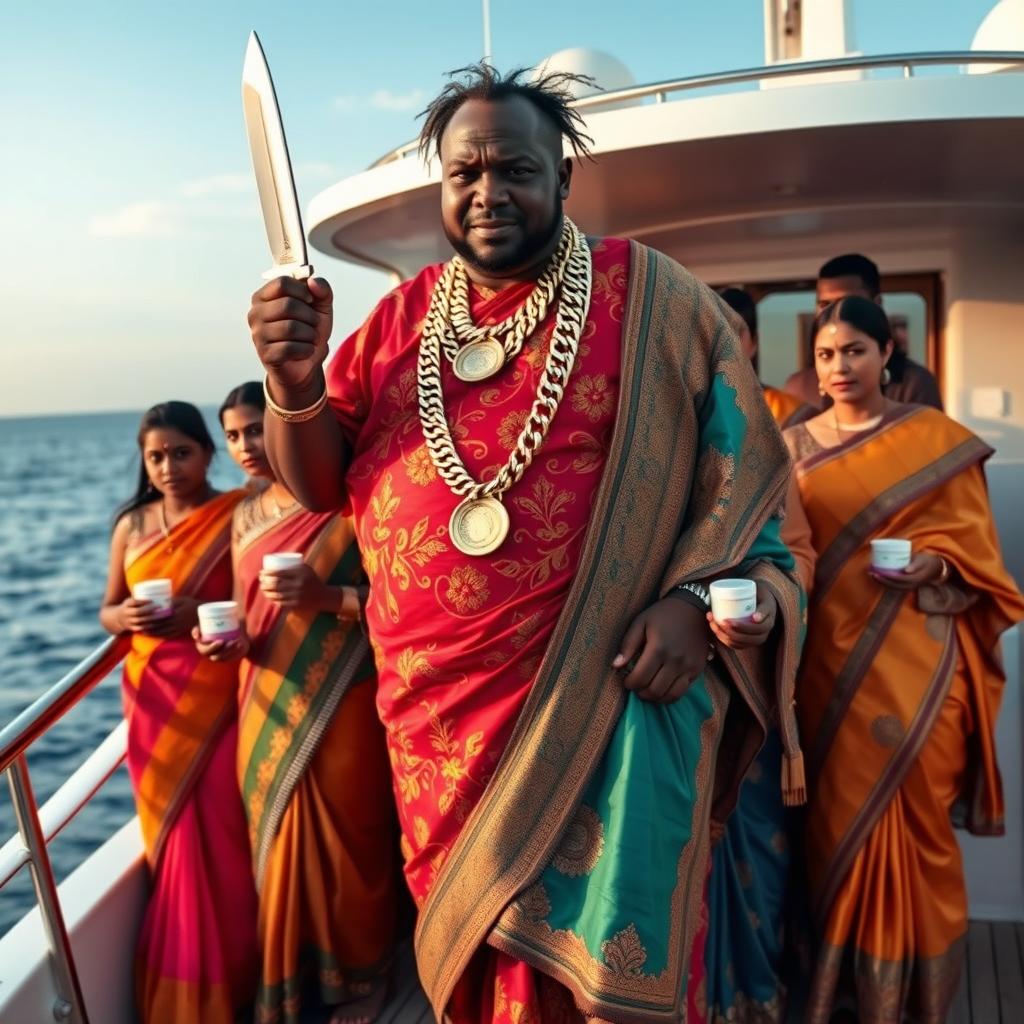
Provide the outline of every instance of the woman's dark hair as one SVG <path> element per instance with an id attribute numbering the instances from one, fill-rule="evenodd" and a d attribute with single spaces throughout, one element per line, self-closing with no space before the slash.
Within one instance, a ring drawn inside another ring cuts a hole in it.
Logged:
<path id="1" fill-rule="evenodd" d="M 874 339 L 881 350 L 891 341 L 891 330 L 888 318 L 881 306 L 872 300 L 859 296 L 847 296 L 827 306 L 816 315 L 811 330 L 812 352 L 815 338 L 826 325 L 843 322 Z"/>
<path id="2" fill-rule="evenodd" d="M 718 293 L 725 303 L 744 321 L 752 336 L 756 341 L 758 334 L 758 328 L 757 307 L 751 295 L 743 289 L 735 287 L 720 288 Z"/>
<path id="3" fill-rule="evenodd" d="M 546 72 L 531 80 L 522 80 L 533 69 L 521 68 L 502 74 L 484 61 L 448 72 L 450 81 L 420 115 L 425 118 L 420 135 L 419 148 L 421 156 L 426 159 L 434 152 L 439 156 L 442 136 L 455 113 L 468 100 L 500 101 L 518 96 L 527 100 L 558 129 L 562 137 L 569 141 L 577 157 L 588 156 L 593 139 L 586 134 L 584 118 L 572 104 L 574 98 L 569 88 L 574 83 L 592 87 L 596 84 L 591 77 L 562 72 Z"/>
<path id="4" fill-rule="evenodd" d="M 227 410 L 246 405 L 265 412 L 266 402 L 263 386 L 257 381 L 248 381 L 235 387 L 227 394 L 218 411 L 219 422 L 223 428 L 224 414 Z"/>
<path id="5" fill-rule="evenodd" d="M 115 523 L 124 516 L 157 499 L 159 493 L 150 483 L 141 451 L 147 433 L 152 429 L 169 428 L 177 430 L 198 444 L 211 455 L 215 453 L 215 445 L 199 409 L 190 403 L 172 400 L 153 406 L 143 414 L 137 437 L 140 453 L 138 476 L 136 490 L 133 496 L 117 509 L 114 519 Z"/>

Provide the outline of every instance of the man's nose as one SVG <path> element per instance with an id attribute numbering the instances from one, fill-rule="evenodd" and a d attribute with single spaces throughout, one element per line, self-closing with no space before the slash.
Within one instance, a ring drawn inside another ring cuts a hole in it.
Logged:
<path id="1" fill-rule="evenodd" d="M 501 175 L 491 172 L 484 172 L 478 179 L 475 198 L 477 205 L 487 209 L 497 208 L 508 204 L 509 196 L 506 185 Z"/>

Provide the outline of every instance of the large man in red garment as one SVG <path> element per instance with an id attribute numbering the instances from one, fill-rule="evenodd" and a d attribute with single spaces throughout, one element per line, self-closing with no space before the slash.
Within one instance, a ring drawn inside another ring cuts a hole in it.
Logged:
<path id="1" fill-rule="evenodd" d="M 422 145 L 441 160 L 442 226 L 457 256 L 424 270 L 386 296 L 324 371 L 332 322 L 332 291 L 323 279 L 273 281 L 255 294 L 248 320 L 266 372 L 268 450 L 277 473 L 310 509 L 351 506 L 371 589 L 366 617 L 379 672 L 378 708 L 387 733 L 410 889 L 420 909 L 415 948 L 420 977 L 438 1015 L 460 1023 L 603 1019 L 623 1022 L 678 1019 L 699 1002 L 699 980 L 688 971 L 700 922 L 711 818 L 726 809 L 770 719 L 779 713 L 787 752 L 783 784 L 792 800 L 799 799 L 803 774 L 788 695 L 798 621 L 791 561 L 779 538 L 777 513 L 787 488 L 788 458 L 719 300 L 678 265 L 635 242 L 587 239 L 563 213 L 574 167 L 561 148 L 566 138 L 579 155 L 588 141 L 560 74 L 529 82 L 483 65 L 450 84 L 427 110 Z M 758 580 L 759 604 L 753 622 L 731 626 L 734 646 L 715 648 L 707 623 L 709 581 L 732 574 Z"/>

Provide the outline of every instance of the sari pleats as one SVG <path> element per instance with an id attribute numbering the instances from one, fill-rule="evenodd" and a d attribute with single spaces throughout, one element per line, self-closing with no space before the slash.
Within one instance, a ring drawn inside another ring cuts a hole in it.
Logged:
<path id="1" fill-rule="evenodd" d="M 960 850 L 949 815 L 963 785 L 967 759 L 964 737 L 971 733 L 971 714 L 966 676 L 958 671 L 926 744 L 857 855 L 831 909 L 812 987 L 809 1022 L 828 1022 L 834 1002 L 854 993 L 861 1024 L 898 1024 L 907 1008 L 921 1024 L 942 1024 L 960 980 L 964 937 L 967 925 L 967 901 Z M 848 945 L 853 954 L 843 959 Z"/>

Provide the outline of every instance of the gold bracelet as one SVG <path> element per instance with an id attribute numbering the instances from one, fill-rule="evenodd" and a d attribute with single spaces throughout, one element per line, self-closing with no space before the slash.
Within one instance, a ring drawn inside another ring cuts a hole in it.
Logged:
<path id="1" fill-rule="evenodd" d="M 328 400 L 328 392 L 325 380 L 323 393 L 313 404 L 303 409 L 295 410 L 289 410 L 277 404 L 271 396 L 268 383 L 269 377 L 265 376 L 263 384 L 263 389 L 266 402 L 267 410 L 285 422 L 290 423 L 299 423 L 307 421 L 316 417 L 326 405 Z"/>

